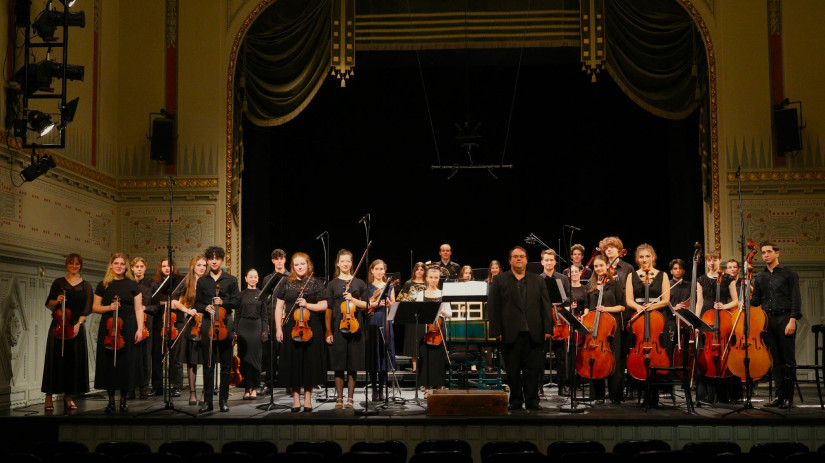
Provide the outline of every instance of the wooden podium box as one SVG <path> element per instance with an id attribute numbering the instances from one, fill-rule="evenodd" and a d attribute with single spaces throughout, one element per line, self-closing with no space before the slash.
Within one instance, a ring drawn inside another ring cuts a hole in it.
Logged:
<path id="1" fill-rule="evenodd" d="M 456 390 L 438 389 L 429 395 L 427 403 L 427 416 L 485 416 L 508 415 L 508 395 L 505 391 L 497 390 Z"/>

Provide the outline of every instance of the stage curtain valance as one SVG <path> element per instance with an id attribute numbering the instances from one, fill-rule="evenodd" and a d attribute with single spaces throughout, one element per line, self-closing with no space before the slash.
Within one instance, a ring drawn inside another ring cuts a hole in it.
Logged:
<path id="1" fill-rule="evenodd" d="M 243 112 L 250 121 L 259 126 L 271 126 L 283 124 L 296 116 L 311 99 L 329 72 L 330 54 L 329 50 L 331 23 L 331 11 L 330 0 L 313 1 L 297 0 L 279 0 L 271 5 L 264 14 L 260 15 L 250 27 L 243 42 L 236 82 L 243 96 Z"/>
<path id="2" fill-rule="evenodd" d="M 613 79 L 632 100 L 650 112 L 665 118 L 681 119 L 691 114 L 701 102 L 704 86 L 700 79 L 707 77 L 704 47 L 693 20 L 677 1 L 645 0 L 611 0 L 605 2 L 605 34 L 607 67 Z"/>

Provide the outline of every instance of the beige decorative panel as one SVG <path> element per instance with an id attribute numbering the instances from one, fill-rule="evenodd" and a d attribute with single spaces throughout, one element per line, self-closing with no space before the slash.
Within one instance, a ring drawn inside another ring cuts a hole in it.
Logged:
<path id="1" fill-rule="evenodd" d="M 133 257 L 140 255 L 146 259 L 149 267 L 148 271 L 153 272 L 157 263 L 163 257 L 167 255 L 167 249 L 169 226 L 169 206 L 155 205 L 157 206 L 124 206 L 122 210 L 121 233 L 123 249 Z M 221 243 L 215 243 L 216 205 L 186 205 L 173 207 L 172 228 L 172 246 L 178 266 L 183 270 L 191 257 L 202 252 L 206 247 Z"/>
<path id="2" fill-rule="evenodd" d="M 805 261 L 825 261 L 825 198 L 804 197 L 785 197 L 781 199 L 743 199 L 745 235 L 746 239 L 752 239 L 757 242 L 768 240 L 774 241 L 780 248 L 782 260 Z M 738 236 L 740 219 L 738 199 L 731 198 L 731 216 L 728 223 L 732 225 L 733 233 Z"/>

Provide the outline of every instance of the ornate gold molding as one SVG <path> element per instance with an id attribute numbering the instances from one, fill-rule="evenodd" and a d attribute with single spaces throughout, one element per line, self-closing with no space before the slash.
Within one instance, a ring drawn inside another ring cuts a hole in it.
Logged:
<path id="1" fill-rule="evenodd" d="M 138 178 L 134 179 L 126 179 L 118 181 L 118 189 L 139 189 L 166 188 L 170 187 L 168 179 L 147 179 Z M 175 178 L 175 188 L 217 188 L 219 185 L 219 178 Z"/>
<path id="2" fill-rule="evenodd" d="M 769 181 L 794 182 L 806 182 L 814 180 L 825 180 L 825 171 L 767 171 L 763 172 L 742 172 L 742 182 Z M 727 176 L 728 182 L 736 182 L 736 172 L 728 172 Z"/>
<path id="3" fill-rule="evenodd" d="M 715 53 L 707 25 L 691 0 L 680 0 L 682 5 L 693 19 L 701 34 L 705 46 L 708 63 L 708 87 L 710 102 L 710 142 L 712 181 L 712 206 L 714 242 L 714 249 L 721 250 L 721 226 L 719 168 L 718 116 Z"/>

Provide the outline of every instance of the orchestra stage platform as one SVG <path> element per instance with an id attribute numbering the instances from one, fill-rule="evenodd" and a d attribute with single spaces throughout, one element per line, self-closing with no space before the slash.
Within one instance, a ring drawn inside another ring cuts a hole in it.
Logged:
<path id="1" fill-rule="evenodd" d="M 104 414 L 105 394 L 92 394 L 76 399 L 79 410 L 66 414 L 62 402 L 55 400 L 55 410 L 50 417 L 45 415 L 41 404 L 14 409 L 0 416 L 4 431 L 1 438 L 10 444 L 61 439 L 82 442 L 92 449 L 102 441 L 143 441 L 155 449 L 163 442 L 177 440 L 205 440 L 218 450 L 223 443 L 235 440 L 270 440 L 282 450 L 293 441 L 335 440 L 346 450 L 355 442 L 365 440 L 399 440 L 406 443 L 411 452 L 416 443 L 428 439 L 462 439 L 471 443 L 475 457 L 485 442 L 501 440 L 531 440 L 542 450 L 551 442 L 562 440 L 597 440 L 610 449 L 616 442 L 635 439 L 662 439 L 676 449 L 691 441 L 735 441 L 745 450 L 756 443 L 779 441 L 799 441 L 814 449 L 825 443 L 825 410 L 820 409 L 815 389 L 803 389 L 805 404 L 797 404 L 790 410 L 748 410 L 724 416 L 727 412 L 741 409 L 741 405 L 703 405 L 692 414 L 686 412 L 683 395 L 677 392 L 674 405 L 670 398 L 663 395 L 659 409 L 646 410 L 634 400 L 620 405 L 577 405 L 578 413 L 570 413 L 569 399 L 554 395 L 556 389 L 547 387 L 540 411 L 514 411 L 505 416 L 427 416 L 425 401 L 420 407 L 414 401 L 415 388 L 403 388 L 401 392 L 406 404 L 369 404 L 377 415 L 361 416 L 358 411 L 365 408 L 364 393 L 360 388 L 354 409 L 334 410 L 334 399 L 319 401 L 334 394 L 334 389 L 316 389 L 313 412 L 290 412 L 291 398 L 280 389 L 275 395 L 276 409 L 267 411 L 257 407 L 270 403 L 268 395 L 253 401 L 241 401 L 243 390 L 232 388 L 228 413 L 215 412 L 194 417 L 166 410 L 161 399 L 135 400 L 129 402 L 130 413 Z M 184 394 L 173 403 L 180 410 L 195 414 L 199 406 L 188 406 L 188 394 Z M 752 404 L 758 408 L 766 401 L 767 389 L 758 388 Z"/>

